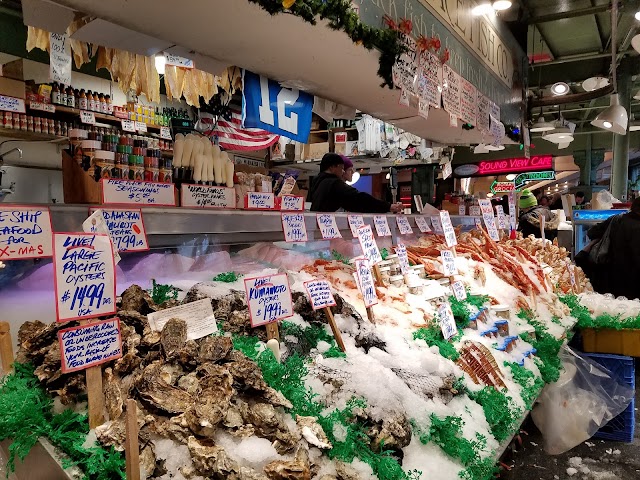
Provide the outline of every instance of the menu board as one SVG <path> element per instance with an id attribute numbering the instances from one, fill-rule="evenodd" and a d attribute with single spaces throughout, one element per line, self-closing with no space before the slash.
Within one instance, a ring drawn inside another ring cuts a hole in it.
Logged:
<path id="1" fill-rule="evenodd" d="M 48 257 L 52 256 L 52 227 L 49 209 L 45 207 L 34 207 L 14 205 L 2 205 L 0 209 L 0 261 Z"/>
<path id="2" fill-rule="evenodd" d="M 477 88 L 471 83 L 462 77 L 460 78 L 461 84 L 460 106 L 461 114 L 461 120 L 464 122 L 475 126 L 477 121 L 476 119 L 478 107 L 477 102 Z"/>
<path id="3" fill-rule="evenodd" d="M 316 217 L 318 226 L 320 230 L 323 239 L 331 239 L 342 238 L 342 236 L 337 225 L 335 215 L 331 214 L 317 214 Z"/>
<path id="4" fill-rule="evenodd" d="M 461 118 L 461 110 L 460 106 L 461 100 L 461 91 L 460 76 L 451 68 L 446 63 L 443 67 L 443 81 L 446 85 L 446 88 L 443 88 L 442 97 L 444 109 L 450 114 L 457 118 Z"/>

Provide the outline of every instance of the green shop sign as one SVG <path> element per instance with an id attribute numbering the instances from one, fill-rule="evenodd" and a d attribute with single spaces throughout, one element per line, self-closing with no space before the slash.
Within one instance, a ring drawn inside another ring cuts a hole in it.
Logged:
<path id="1" fill-rule="evenodd" d="M 551 170 L 550 171 L 530 172 L 522 173 L 517 176 L 514 181 L 515 188 L 518 189 L 525 185 L 528 182 L 534 181 L 555 180 L 555 171 Z"/>

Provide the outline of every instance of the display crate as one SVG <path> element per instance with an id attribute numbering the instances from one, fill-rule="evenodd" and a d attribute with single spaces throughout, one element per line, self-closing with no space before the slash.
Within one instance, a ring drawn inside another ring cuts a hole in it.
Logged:
<path id="1" fill-rule="evenodd" d="M 604 353 L 621 355 L 625 355 L 633 357 L 640 357 L 640 329 L 626 329 L 622 330 L 608 329 L 596 329 L 587 328 L 582 329 L 583 345 L 583 351 L 594 353 Z"/>
<path id="2" fill-rule="evenodd" d="M 599 430 L 594 436 L 596 438 L 633 443 L 635 427 L 635 398 L 632 398 L 631 402 L 627 408 L 620 414 L 611 420 Z M 634 359 L 628 356 L 604 354 L 588 354 L 584 353 L 585 357 L 598 363 L 611 372 L 618 381 L 630 386 L 635 389 L 635 372 Z"/>

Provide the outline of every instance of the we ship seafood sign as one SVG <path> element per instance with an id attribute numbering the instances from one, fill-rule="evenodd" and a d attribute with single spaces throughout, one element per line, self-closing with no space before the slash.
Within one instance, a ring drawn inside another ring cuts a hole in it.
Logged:
<path id="1" fill-rule="evenodd" d="M 108 321 L 60 330 L 58 334 L 61 356 L 61 367 L 63 374 L 99 365 L 122 356 L 122 348 L 120 324 L 118 317 Z"/>
<path id="2" fill-rule="evenodd" d="M 54 272 L 57 321 L 62 322 L 78 319 L 83 319 L 112 314 L 116 312 L 115 266 L 111 241 L 109 235 L 97 234 L 55 233 L 54 237 Z"/>
<path id="3" fill-rule="evenodd" d="M 39 258 L 52 256 L 52 230 L 50 214 L 48 208 L 40 208 L 17 206 L 1 206 L 0 211 L 0 260 L 13 260 Z"/>
<path id="4" fill-rule="evenodd" d="M 252 328 L 264 325 L 289 317 L 293 315 L 293 305 L 287 274 L 277 274 L 246 279 L 244 281 Z"/>

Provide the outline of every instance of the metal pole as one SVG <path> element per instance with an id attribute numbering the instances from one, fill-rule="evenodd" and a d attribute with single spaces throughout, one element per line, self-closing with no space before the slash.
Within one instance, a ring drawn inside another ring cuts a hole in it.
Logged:
<path id="1" fill-rule="evenodd" d="M 626 201 L 628 188 L 629 148 L 629 142 L 630 136 L 628 126 L 626 135 L 614 135 L 614 141 L 611 184 L 611 194 L 622 201 Z M 629 58 L 625 58 L 621 63 L 618 72 L 618 94 L 620 103 L 629 113 L 631 100 L 631 85 L 632 77 L 630 71 L 630 65 Z"/>

